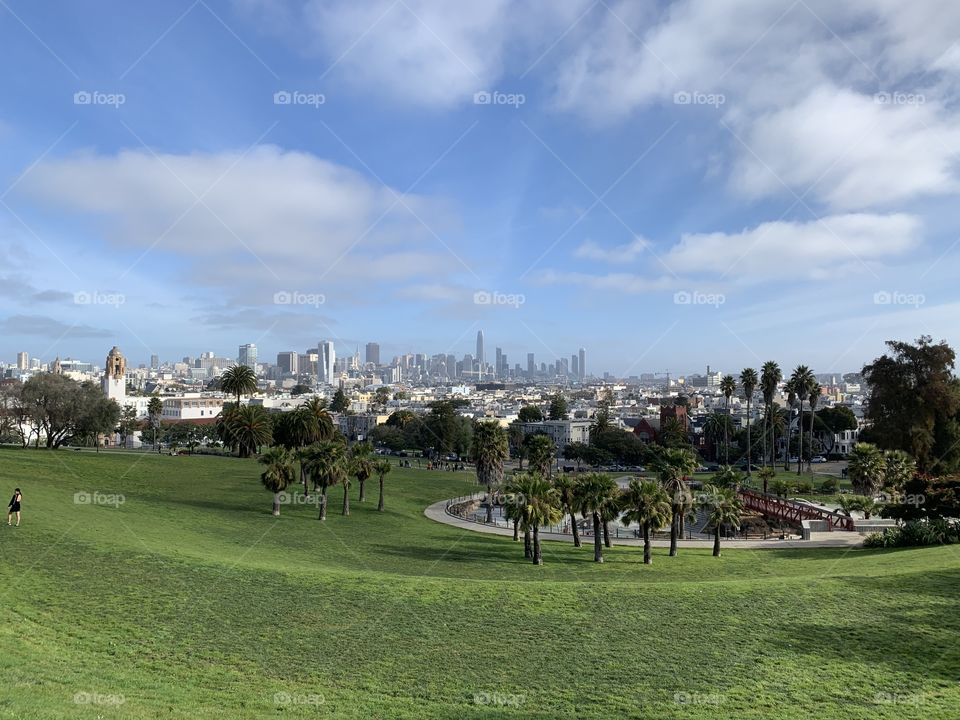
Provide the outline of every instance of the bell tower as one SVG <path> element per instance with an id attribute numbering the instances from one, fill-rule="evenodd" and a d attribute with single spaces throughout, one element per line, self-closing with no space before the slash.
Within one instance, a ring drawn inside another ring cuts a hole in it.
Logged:
<path id="1" fill-rule="evenodd" d="M 115 400 L 118 404 L 122 405 L 126 399 L 125 380 L 126 361 L 118 347 L 114 346 L 108 354 L 106 360 L 106 365 L 102 382 L 102 388 L 106 397 Z"/>

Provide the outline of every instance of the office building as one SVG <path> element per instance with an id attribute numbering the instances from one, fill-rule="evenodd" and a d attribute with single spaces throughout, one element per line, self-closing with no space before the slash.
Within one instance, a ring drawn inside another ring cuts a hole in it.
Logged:
<path id="1" fill-rule="evenodd" d="M 335 368 L 336 366 L 336 355 L 333 341 L 325 340 L 318 343 L 318 382 L 323 383 L 332 384 L 336 376 Z"/>
<path id="2" fill-rule="evenodd" d="M 585 348 L 580 348 L 578 352 L 578 376 L 581 381 L 585 378 Z"/>
<path id="3" fill-rule="evenodd" d="M 375 365 L 380 365 L 380 347 L 378 343 L 372 342 L 366 343 L 365 356 L 365 362 L 374 364 Z"/>
<path id="4" fill-rule="evenodd" d="M 299 371 L 299 355 L 294 351 L 278 352 L 276 364 L 283 375 L 290 374 L 296 375 Z"/>
<path id="5" fill-rule="evenodd" d="M 257 367 L 257 348 L 255 344 L 246 344 L 239 347 L 238 360 L 238 364 L 247 366 L 256 373 Z"/>
<path id="6" fill-rule="evenodd" d="M 30 360 L 28 352 L 19 352 L 17 355 L 17 370 L 28 370 L 30 366 Z"/>

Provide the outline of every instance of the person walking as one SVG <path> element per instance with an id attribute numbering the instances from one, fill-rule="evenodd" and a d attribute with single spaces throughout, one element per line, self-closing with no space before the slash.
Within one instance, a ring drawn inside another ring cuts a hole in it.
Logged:
<path id="1" fill-rule="evenodd" d="M 11 519 L 14 514 L 16 515 L 16 526 L 19 527 L 21 518 L 21 501 L 22 497 L 20 488 L 15 488 L 14 494 L 8 506 L 8 526 L 11 526 Z"/>

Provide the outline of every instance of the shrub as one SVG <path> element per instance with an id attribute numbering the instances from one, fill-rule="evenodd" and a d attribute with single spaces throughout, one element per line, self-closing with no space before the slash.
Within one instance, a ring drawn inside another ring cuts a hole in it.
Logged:
<path id="1" fill-rule="evenodd" d="M 822 494 L 835 494 L 839 487 L 839 481 L 835 478 L 827 478 L 820 484 L 820 490 Z"/>
<path id="2" fill-rule="evenodd" d="M 895 528 L 889 529 L 881 533 L 874 533 L 867 536 L 863 544 L 865 548 L 885 548 L 925 546 L 951 543 L 960 540 L 960 526 L 951 523 L 944 520 L 937 520 L 928 522 L 911 521 Z"/>
<path id="3" fill-rule="evenodd" d="M 809 494 L 813 493 L 814 489 L 813 483 L 808 480 L 801 480 L 796 482 L 795 488 L 797 493 L 804 494 Z"/>

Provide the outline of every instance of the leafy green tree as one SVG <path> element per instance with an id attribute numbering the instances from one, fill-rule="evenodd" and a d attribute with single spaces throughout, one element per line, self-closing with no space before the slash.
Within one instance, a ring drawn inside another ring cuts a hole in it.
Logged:
<path id="1" fill-rule="evenodd" d="M 266 466 L 261 475 L 261 481 L 265 488 L 273 493 L 273 516 L 280 516 L 281 493 L 291 484 L 295 481 L 295 470 L 293 457 L 287 449 L 280 447 L 271 448 L 259 458 L 259 462 Z"/>
<path id="2" fill-rule="evenodd" d="M 737 489 L 744 481 L 744 474 L 732 466 L 724 465 L 715 473 L 711 479 L 711 484 L 716 487 L 723 488 L 730 488 Z"/>
<path id="3" fill-rule="evenodd" d="M 890 351 L 863 368 L 863 376 L 869 391 L 866 416 L 869 426 L 861 434 L 861 440 L 872 442 L 885 450 L 901 449 L 914 457 L 920 472 L 942 474 L 955 472 L 960 464 L 960 424 L 957 419 L 960 408 L 960 381 L 954 375 L 955 352 L 944 342 L 934 344 L 929 336 L 922 336 L 914 344 L 890 340 L 887 344 Z"/>
<path id="4" fill-rule="evenodd" d="M 236 405 L 240 405 L 242 395 L 255 393 L 258 387 L 256 375 L 251 368 L 245 365 L 234 365 L 223 373 L 220 378 L 219 384 L 222 391 L 228 394 L 232 394 L 236 396 Z"/>
<path id="5" fill-rule="evenodd" d="M 421 425 L 422 429 L 420 447 L 426 448 L 433 447 L 439 455 L 450 453 L 460 456 L 468 454 L 471 442 L 473 420 L 460 414 L 459 410 L 467 402 L 462 400 L 440 400 L 429 404 L 430 411 Z"/>
<path id="6" fill-rule="evenodd" d="M 552 396 L 549 408 L 548 415 L 549 419 L 554 421 L 567 419 L 568 411 L 568 405 L 567 401 L 561 392 L 559 391 Z"/>
<path id="7" fill-rule="evenodd" d="M 758 377 L 756 371 L 752 368 L 745 368 L 740 375 L 740 382 L 747 405 L 747 465 L 746 474 L 749 478 L 751 474 L 751 465 L 753 460 L 750 427 L 752 416 L 752 400 L 758 384 Z"/>
<path id="8" fill-rule="evenodd" d="M 392 471 L 392 465 L 389 460 L 383 458 L 374 462 L 373 467 L 373 472 L 377 475 L 379 483 L 379 497 L 377 511 L 384 512 L 384 485 L 385 477 Z"/>
<path id="9" fill-rule="evenodd" d="M 793 490 L 794 486 L 794 482 L 788 479 L 782 478 L 777 478 L 772 481 L 771 486 L 773 493 L 780 497 L 787 497 Z"/>
<path id="10" fill-rule="evenodd" d="M 518 420 L 523 423 L 532 422 L 540 422 L 544 420 L 542 411 L 539 406 L 531 405 L 527 405 L 522 407 L 521 407 L 518 413 Z"/>
<path id="11" fill-rule="evenodd" d="M 883 453 L 884 467 L 882 486 L 884 490 L 900 492 L 916 472 L 916 463 L 907 453 L 901 450 L 888 450 Z"/>
<path id="12" fill-rule="evenodd" d="M 579 442 L 574 442 L 564 446 L 562 455 L 565 460 L 573 461 L 577 463 L 577 470 L 580 470 L 582 462 L 586 459 L 587 454 L 589 450 L 589 446 L 585 443 Z"/>
<path id="13" fill-rule="evenodd" d="M 729 406 L 730 400 L 736 389 L 736 381 L 732 375 L 726 375 L 721 380 L 720 385 L 720 389 L 725 399 L 725 408 L 726 414 L 729 418 Z M 729 435 L 726 431 L 724 438 L 725 464 L 729 464 Z"/>
<path id="14" fill-rule="evenodd" d="M 80 389 L 84 399 L 80 409 L 80 415 L 77 419 L 74 428 L 74 435 L 83 438 L 92 440 L 98 453 L 100 448 L 99 437 L 113 431 L 119 421 L 121 412 L 120 408 L 116 401 L 103 396 L 102 392 L 91 383 L 89 387 Z"/>
<path id="15" fill-rule="evenodd" d="M 482 421 L 474 424 L 471 448 L 471 457 L 475 464 L 478 483 L 486 486 L 487 496 L 486 522 L 493 523 L 494 488 L 500 485 L 504 476 L 504 464 L 509 455 L 507 434 L 497 421 Z"/>
<path id="16" fill-rule="evenodd" d="M 390 388 L 385 386 L 381 386 L 376 389 L 374 399 L 375 405 L 383 409 L 385 409 L 390 400 Z"/>
<path id="17" fill-rule="evenodd" d="M 706 509 L 708 513 L 708 524 L 713 527 L 714 536 L 713 557 L 721 557 L 720 539 L 721 535 L 721 528 L 726 525 L 739 529 L 741 516 L 743 511 L 743 503 L 735 489 L 730 487 L 720 488 L 708 485 L 703 488 L 698 497 L 700 507 Z"/>
<path id="18" fill-rule="evenodd" d="M 882 485 L 884 478 L 884 456 L 876 446 L 869 443 L 860 442 L 854 446 L 848 457 L 848 475 L 855 491 L 859 494 L 866 495 L 873 495 Z"/>
<path id="19" fill-rule="evenodd" d="M 772 457 L 775 445 L 774 429 L 770 425 L 770 420 L 774 406 L 773 400 L 782 377 L 782 373 L 777 363 L 773 361 L 767 361 L 762 365 L 760 380 L 760 387 L 764 402 L 764 423 L 765 427 L 764 438 L 764 459 L 763 464 L 767 465 L 767 433 L 771 433 L 771 454 L 770 463 L 775 464 Z"/>
<path id="20" fill-rule="evenodd" d="M 694 453 L 685 449 L 663 448 L 652 459 L 651 468 L 657 475 L 664 489 L 670 495 L 672 507 L 670 556 L 677 556 L 677 543 L 689 493 L 685 478 L 692 474 L 699 465 Z"/>
<path id="21" fill-rule="evenodd" d="M 330 405 L 331 411 L 338 413 L 344 413 L 348 411 L 350 407 L 350 401 L 347 397 L 342 388 L 338 388 L 335 393 Z"/>
<path id="22" fill-rule="evenodd" d="M 658 483 L 648 480 L 642 480 L 634 478 L 630 483 L 623 497 L 623 506 L 626 511 L 623 516 L 622 521 L 625 526 L 635 522 L 640 526 L 644 543 L 644 564 L 652 565 L 651 532 L 662 527 L 669 522 L 672 514 L 671 509 L 670 497 Z"/>

